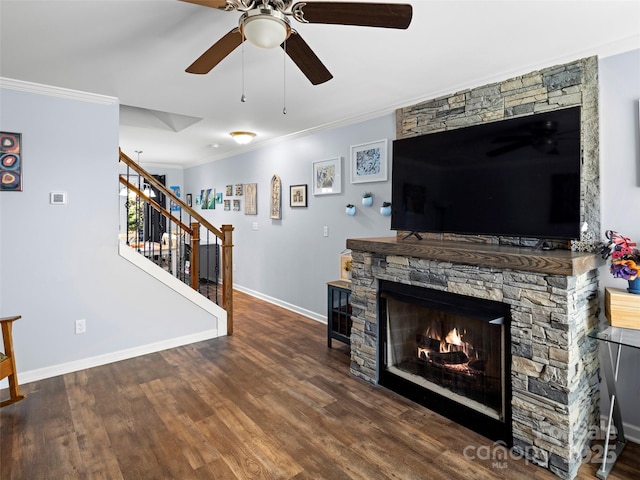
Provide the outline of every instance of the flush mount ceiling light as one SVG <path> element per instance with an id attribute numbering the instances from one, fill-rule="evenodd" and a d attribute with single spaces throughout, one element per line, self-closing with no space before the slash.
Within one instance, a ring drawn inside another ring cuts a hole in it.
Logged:
<path id="1" fill-rule="evenodd" d="M 237 143 L 242 145 L 250 143 L 252 140 L 256 135 L 255 133 L 246 131 L 233 131 L 235 132 L 230 132 L 230 134 Z"/>
<path id="2" fill-rule="evenodd" d="M 263 5 L 258 8 L 245 12 L 240 19 L 240 25 L 241 31 L 245 38 L 258 47 L 267 49 L 274 48 L 282 44 L 291 35 L 291 28 L 288 20 L 284 14 L 274 9 L 268 5 Z"/>

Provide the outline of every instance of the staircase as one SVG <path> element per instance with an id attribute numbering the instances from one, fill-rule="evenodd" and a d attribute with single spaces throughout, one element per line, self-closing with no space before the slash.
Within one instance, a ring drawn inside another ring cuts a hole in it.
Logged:
<path id="1" fill-rule="evenodd" d="M 138 164 L 120 150 L 118 160 L 126 165 L 126 173 L 119 174 L 120 197 L 125 199 L 121 216 L 120 253 L 152 274 L 159 267 L 166 272 L 161 275 L 180 290 L 186 285 L 194 292 L 198 292 L 195 301 L 201 304 L 203 297 L 225 309 L 227 321 L 227 334 L 233 334 L 233 322 L 232 233 L 233 225 L 222 225 L 220 229 L 216 228 Z M 156 267 L 148 268 L 153 263 Z"/>

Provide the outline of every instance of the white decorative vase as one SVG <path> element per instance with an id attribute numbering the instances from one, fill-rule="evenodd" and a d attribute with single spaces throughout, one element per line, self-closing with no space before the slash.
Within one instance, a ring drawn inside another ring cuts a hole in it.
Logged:
<path id="1" fill-rule="evenodd" d="M 356 207 L 354 206 L 352 207 L 347 207 L 346 210 L 346 214 L 350 216 L 354 216 L 356 213 Z"/>
<path id="2" fill-rule="evenodd" d="M 391 214 L 391 206 L 382 206 L 380 209 L 380 214 L 383 216 L 390 216 Z"/>
<path id="3" fill-rule="evenodd" d="M 371 206 L 373 203 L 373 197 L 363 197 L 362 200 L 362 204 L 365 206 Z"/>

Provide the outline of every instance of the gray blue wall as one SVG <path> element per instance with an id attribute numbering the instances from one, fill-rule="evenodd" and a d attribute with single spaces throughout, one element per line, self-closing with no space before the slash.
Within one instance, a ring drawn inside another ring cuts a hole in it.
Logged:
<path id="1" fill-rule="evenodd" d="M 640 244 L 640 55 L 640 50 L 635 50 L 630 52 L 602 59 L 599 63 L 600 97 L 600 121 L 601 141 L 600 145 L 601 199 L 601 223 L 603 231 L 610 229 L 618 231 Z M 617 390 L 624 422 L 636 426 L 629 430 L 636 439 L 640 439 L 640 411 L 637 406 L 640 395 L 640 377 L 638 373 L 638 365 L 640 361 L 640 350 L 627 348 L 623 350 Z M 605 287 L 626 288 L 626 281 L 614 278 L 609 274 L 608 265 L 600 269 L 600 286 L 603 291 Z M 608 413 L 609 404 L 605 386 L 602 392 L 601 412 Z"/>
<path id="2" fill-rule="evenodd" d="M 212 188 L 224 193 L 227 184 L 258 183 L 257 215 L 244 215 L 245 197 L 223 197 L 241 199 L 241 212 L 224 211 L 219 204 L 215 210 L 199 210 L 214 226 L 228 223 L 234 225 L 234 285 L 240 289 L 289 307 L 310 317 L 324 320 L 326 309 L 326 282 L 340 278 L 339 255 L 346 247 L 346 238 L 385 236 L 394 234 L 390 231 L 390 218 L 381 216 L 379 210 L 383 201 L 390 201 L 390 181 L 392 140 L 395 135 L 395 115 L 389 115 L 357 124 L 281 142 L 236 156 L 185 170 L 185 193 L 199 194 L 201 189 Z M 350 184 L 350 146 L 376 141 L 388 138 L 389 180 L 382 182 Z M 342 193 L 338 194 L 314 196 L 312 192 L 312 162 L 342 157 Z M 282 181 L 282 220 L 270 220 L 270 180 L 277 173 Z M 289 203 L 289 185 L 308 184 L 308 208 L 290 208 Z M 374 204 L 370 207 L 361 206 L 361 198 L 364 191 L 371 191 L 374 195 Z M 357 214 L 352 217 L 345 214 L 346 203 L 357 205 Z M 328 226 L 329 236 L 323 237 L 323 226 Z M 252 230 L 255 222 L 259 230 Z"/>
<path id="3" fill-rule="evenodd" d="M 0 92 L 1 105 L 0 130 L 22 133 L 24 170 L 23 192 L 0 192 L 0 316 L 23 315 L 15 324 L 13 334 L 18 368 L 22 382 L 142 353 L 151 345 L 174 344 L 178 338 L 189 339 L 217 328 L 217 319 L 184 299 L 118 255 L 119 196 L 118 169 L 118 107 L 116 99 L 100 98 L 75 99 L 52 94 L 42 94 L 3 88 Z M 49 192 L 67 192 L 67 206 L 49 205 Z M 76 319 L 86 319 L 87 333 L 75 335 L 74 324 Z"/>

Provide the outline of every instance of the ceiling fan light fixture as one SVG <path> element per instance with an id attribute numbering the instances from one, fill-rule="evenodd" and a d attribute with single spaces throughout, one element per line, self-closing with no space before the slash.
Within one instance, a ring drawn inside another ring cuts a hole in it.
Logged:
<path id="1" fill-rule="evenodd" d="M 255 133 L 246 131 L 233 131 L 235 132 L 230 132 L 230 134 L 237 143 L 242 145 L 250 143 L 252 140 L 256 135 Z"/>
<path id="2" fill-rule="evenodd" d="M 240 26 L 242 33 L 247 40 L 258 47 L 268 49 L 276 47 L 282 44 L 289 36 L 291 32 L 291 28 L 288 20 L 284 14 L 267 6 L 263 6 L 244 13 L 240 20 Z"/>

